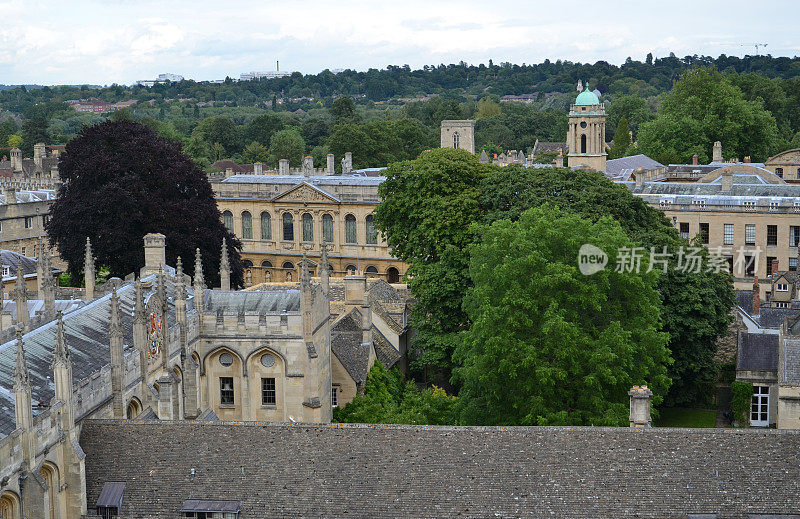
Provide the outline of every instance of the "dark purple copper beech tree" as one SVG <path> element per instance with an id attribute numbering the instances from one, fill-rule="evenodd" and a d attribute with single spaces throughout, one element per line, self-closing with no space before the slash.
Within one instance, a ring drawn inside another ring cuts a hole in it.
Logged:
<path id="1" fill-rule="evenodd" d="M 200 248 L 203 257 L 204 277 L 208 286 L 219 286 L 219 270 L 222 240 L 227 237 L 231 270 L 231 285 L 242 286 L 243 265 L 237 250 L 241 248 L 240 242 L 224 227 L 206 174 L 182 151 L 180 143 L 160 137 L 151 128 L 129 121 L 109 121 L 83 129 L 77 137 L 68 143 L 59 163 L 59 173 L 63 182 L 46 227 L 49 236 L 74 276 L 83 272 L 86 237 L 90 237 L 98 266 L 108 267 L 112 276 L 123 276 L 138 271 L 144 264 L 143 238 L 146 233 L 163 233 L 166 237 L 166 258 L 168 264 L 174 265 L 178 256 L 182 257 L 185 271 L 193 276 L 195 249 Z"/>

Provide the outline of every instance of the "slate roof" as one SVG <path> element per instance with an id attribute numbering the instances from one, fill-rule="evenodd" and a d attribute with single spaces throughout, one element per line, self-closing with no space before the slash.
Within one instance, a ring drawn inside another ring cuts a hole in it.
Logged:
<path id="1" fill-rule="evenodd" d="M 271 184 L 279 184 L 294 185 L 302 182 L 306 182 L 312 185 L 325 186 L 343 185 L 376 186 L 380 185 L 386 178 L 382 176 L 350 175 L 343 175 L 305 176 L 300 174 L 280 175 L 263 175 L 237 174 L 222 180 L 222 183 Z"/>
<path id="2" fill-rule="evenodd" d="M 778 356 L 779 336 L 776 334 L 765 334 L 747 333 L 745 332 L 740 334 L 739 339 L 737 362 L 737 370 L 748 371 L 773 371 L 777 372 L 778 364 Z"/>
<path id="3" fill-rule="evenodd" d="M 758 206 L 769 206 L 771 199 L 778 199 L 779 206 L 794 207 L 795 200 L 800 201 L 800 185 L 794 184 L 785 184 L 751 183 L 753 175 L 739 175 L 733 174 L 733 184 L 730 191 L 723 192 L 721 183 L 716 180 L 710 183 L 690 182 L 646 182 L 634 193 L 652 203 L 658 203 L 663 199 L 669 199 L 676 204 L 691 204 L 695 199 L 704 198 L 707 205 L 743 205 L 742 201 L 753 201 Z M 631 189 L 635 188 L 632 181 L 624 184 Z"/>
<path id="4" fill-rule="evenodd" d="M 4 266 L 9 267 L 9 276 L 4 276 L 3 280 L 16 279 L 17 267 L 19 263 L 23 276 L 27 276 L 31 274 L 36 274 L 37 266 L 37 259 L 32 257 L 25 256 L 16 252 L 10 250 L 0 249 L 0 263 Z"/>
<path id="5" fill-rule="evenodd" d="M 82 307 L 63 316 L 67 344 L 70 350 L 73 367 L 73 383 L 78 383 L 110 362 L 108 331 L 108 324 L 110 313 L 110 294 L 93 301 Z M 56 321 L 52 321 L 25 334 L 23 339 L 31 386 L 33 403 L 49 404 L 54 395 L 53 376 L 51 367 L 53 350 L 55 343 Z M 16 354 L 16 339 L 0 344 L 0 439 L 14 430 L 15 424 L 13 389 Z M 134 284 L 130 282 L 122 285 L 117 291 L 120 301 L 125 349 L 130 349 L 133 343 L 132 332 L 132 316 L 134 300 Z M 174 282 L 166 276 L 165 285 L 168 300 L 174 295 Z M 170 300 L 168 304 L 168 323 L 175 323 L 174 305 Z M 151 292 L 144 293 L 146 299 L 155 287 L 155 274 L 142 279 L 153 284 Z M 187 292 L 191 296 L 191 288 L 187 286 Z"/>
<path id="6" fill-rule="evenodd" d="M 55 310 L 66 314 L 85 305 L 82 300 L 55 300 Z M 27 308 L 29 317 L 33 317 L 38 313 L 44 311 L 44 301 L 40 299 L 29 299 L 27 302 Z M 2 311 L 9 313 L 13 320 L 17 320 L 17 306 L 15 300 L 4 299 L 0 304 Z"/>
<path id="7" fill-rule="evenodd" d="M 240 311 L 252 314 L 260 314 L 290 312 L 298 312 L 300 308 L 300 291 L 295 289 L 272 290 L 266 291 L 224 291 L 207 289 L 204 296 L 204 313 L 215 313 L 221 308 L 226 315 L 238 315 Z"/>
<path id="8" fill-rule="evenodd" d="M 752 312 L 753 290 L 736 290 L 737 305 L 741 307 L 749 314 Z"/>
<path id="9" fill-rule="evenodd" d="M 16 194 L 17 203 L 35 202 L 40 201 L 53 200 L 57 199 L 56 190 L 48 189 L 26 190 L 22 189 L 15 192 Z M 0 204 L 7 204 L 7 191 L 0 194 Z"/>
<path id="10" fill-rule="evenodd" d="M 372 337 L 377 359 L 379 361 L 388 369 L 390 369 L 400 360 L 402 356 L 378 329 L 373 325 L 371 332 Z"/>
<path id="11" fill-rule="evenodd" d="M 639 154 L 631 156 L 615 159 L 607 160 L 606 165 L 606 175 L 612 178 L 629 178 L 631 173 L 635 172 L 640 166 L 646 171 L 662 168 L 665 166 L 643 154 Z"/>
<path id="12" fill-rule="evenodd" d="M 241 500 L 241 518 L 282 517 L 515 517 L 599 518 L 604 517 L 677 518 L 698 513 L 745 519 L 753 514 L 797 513 L 800 481 L 797 453 L 800 449 L 800 431 L 707 429 L 571 427 L 450 427 L 332 424 L 315 425 L 113 421 L 84 421 L 80 442 L 85 453 L 87 500 L 94 503 L 105 481 L 126 481 L 122 516 L 132 518 L 173 518 L 187 499 Z M 254 445 L 269 446 L 254 456 Z"/>
<path id="13" fill-rule="evenodd" d="M 761 328 L 779 329 L 787 317 L 790 317 L 800 315 L 800 309 L 792 308 L 780 308 L 766 307 L 762 306 L 758 317 L 756 320 Z"/>
<path id="14" fill-rule="evenodd" d="M 331 350 L 357 385 L 365 382 L 369 367 L 370 345 L 362 342 L 363 334 L 361 329 L 362 323 L 362 317 L 358 309 L 354 308 L 331 326 Z"/>
<path id="15" fill-rule="evenodd" d="M 780 376 L 779 383 L 793 385 L 800 385 L 800 339 L 794 338 L 786 338 L 783 342 L 782 349 L 779 360 L 780 366 L 779 372 Z"/>

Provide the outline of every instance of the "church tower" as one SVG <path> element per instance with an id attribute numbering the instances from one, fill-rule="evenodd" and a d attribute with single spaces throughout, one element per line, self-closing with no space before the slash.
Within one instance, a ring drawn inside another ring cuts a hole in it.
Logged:
<path id="1" fill-rule="evenodd" d="M 441 148 L 448 148 L 463 149 L 471 153 L 475 154 L 474 141 L 474 131 L 475 121 L 471 120 L 443 120 L 441 123 Z"/>
<path id="2" fill-rule="evenodd" d="M 599 100 L 596 94 L 589 90 L 588 85 L 585 90 L 578 95 L 569 112 L 569 127 L 567 137 L 567 142 L 569 150 L 568 163 L 569 167 L 584 166 L 599 171 L 606 171 L 605 126 L 606 116 L 604 106 Z"/>

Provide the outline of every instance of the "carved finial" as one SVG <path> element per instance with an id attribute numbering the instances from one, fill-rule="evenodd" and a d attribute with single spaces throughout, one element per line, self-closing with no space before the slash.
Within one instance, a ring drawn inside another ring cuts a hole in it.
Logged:
<path id="1" fill-rule="evenodd" d="M 122 333 L 119 297 L 115 288 L 114 287 L 110 301 L 110 317 L 109 336 L 120 336 Z"/>
<path id="2" fill-rule="evenodd" d="M 196 249 L 195 265 L 194 278 L 193 282 L 196 290 L 200 287 L 201 289 L 205 287 L 203 272 L 202 259 L 200 248 Z"/>
<path id="3" fill-rule="evenodd" d="M 184 281 L 184 273 L 183 268 L 182 261 L 180 256 L 178 256 L 176 264 L 176 298 L 185 300 L 187 298 L 187 294 Z"/>
<path id="4" fill-rule="evenodd" d="M 226 238 L 223 238 L 220 263 L 220 286 L 222 290 L 231 290 L 230 275 L 230 266 L 229 262 L 227 242 Z"/>
<path id="5" fill-rule="evenodd" d="M 135 289 L 134 316 L 134 322 L 141 323 L 145 322 L 145 306 L 144 306 L 142 285 L 141 280 L 137 280 L 135 284 Z"/>
<path id="6" fill-rule="evenodd" d="M 59 309 L 57 313 L 57 322 L 56 339 L 54 351 L 53 367 L 59 363 L 68 363 L 70 355 L 68 346 L 66 342 L 62 313 Z"/>
<path id="7" fill-rule="evenodd" d="M 23 339 L 23 328 L 17 325 L 16 338 L 17 336 L 16 351 L 15 376 L 15 381 L 14 385 L 15 389 L 20 388 L 26 388 L 30 386 L 28 368 L 26 363 Z"/>

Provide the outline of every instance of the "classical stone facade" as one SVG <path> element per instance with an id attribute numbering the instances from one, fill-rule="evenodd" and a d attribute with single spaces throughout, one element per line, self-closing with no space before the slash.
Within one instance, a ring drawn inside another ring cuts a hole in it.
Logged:
<path id="1" fill-rule="evenodd" d="M 787 181 L 791 181 L 800 182 L 800 149 L 791 149 L 780 153 L 768 159 L 765 163 L 765 168 L 777 176 Z"/>
<path id="2" fill-rule="evenodd" d="M 475 154 L 474 137 L 474 130 L 475 122 L 472 120 L 442 120 L 440 130 L 441 148 L 449 148 L 462 149 Z"/>
<path id="3" fill-rule="evenodd" d="M 245 262 L 245 284 L 249 286 L 264 282 L 297 282 L 299 274 L 298 263 L 305 254 L 311 262 L 311 268 L 318 276 L 322 242 L 328 247 L 328 261 L 331 275 L 341 277 L 348 273 L 362 273 L 371 278 L 380 278 L 392 283 L 399 283 L 408 266 L 393 257 L 382 235 L 375 230 L 373 212 L 380 200 L 377 191 L 385 177 L 361 175 L 237 174 L 213 183 L 218 206 L 223 216 L 223 223 L 243 242 L 242 257 Z"/>

